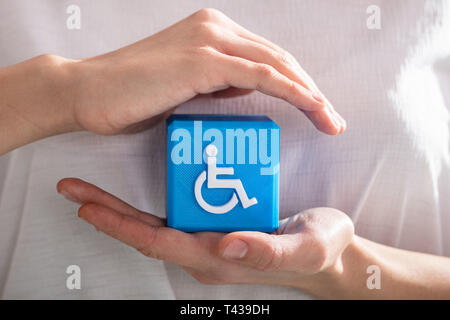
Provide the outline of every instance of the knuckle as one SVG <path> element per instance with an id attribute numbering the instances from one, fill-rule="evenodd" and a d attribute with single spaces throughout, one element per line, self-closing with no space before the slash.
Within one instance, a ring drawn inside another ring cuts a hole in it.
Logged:
<path id="1" fill-rule="evenodd" d="M 277 51 L 276 57 L 280 63 L 286 66 L 290 67 L 294 65 L 296 60 L 295 59 L 291 54 L 283 50 L 284 51 L 278 52 Z"/>
<path id="2" fill-rule="evenodd" d="M 222 14 L 219 10 L 212 8 L 203 8 L 194 13 L 193 17 L 199 21 L 213 21 L 218 19 Z"/>
<path id="3" fill-rule="evenodd" d="M 256 68 L 257 73 L 263 78 L 270 78 L 275 76 L 276 72 L 276 71 L 272 66 L 265 64 L 258 64 Z"/>
<path id="4" fill-rule="evenodd" d="M 148 257 L 160 260 L 163 258 L 161 256 L 155 248 L 155 244 L 156 244 L 158 240 L 159 228 L 155 228 L 155 230 L 151 233 L 150 234 L 146 241 L 141 245 L 143 246 L 135 248 L 139 251 L 139 252 Z"/>
<path id="5" fill-rule="evenodd" d="M 256 64 L 256 65 L 252 67 L 252 68 L 255 73 L 255 89 L 260 90 L 264 89 L 265 83 L 267 83 L 267 80 L 272 78 L 275 76 L 275 72 L 276 72 L 274 68 L 268 65 L 264 64 Z"/>
<path id="6" fill-rule="evenodd" d="M 200 46 L 193 48 L 190 53 L 196 56 L 196 59 L 199 58 L 203 61 L 206 59 L 210 59 L 214 57 L 214 50 L 212 47 L 206 46 Z"/>
<path id="7" fill-rule="evenodd" d="M 224 82 L 224 75 L 217 66 L 220 58 L 218 57 L 217 52 L 214 48 L 207 46 L 199 46 L 192 49 L 189 53 L 191 59 L 189 63 L 192 69 L 195 74 L 200 75 L 195 80 L 191 82 L 191 86 L 195 93 L 208 93 L 217 86 Z"/>
<path id="8" fill-rule="evenodd" d="M 289 79 L 288 85 L 287 92 L 290 97 L 294 96 L 299 93 L 299 90 L 296 83 L 294 81 L 290 80 Z M 286 96 L 285 98 L 287 98 Z"/>
<path id="9" fill-rule="evenodd" d="M 50 54 L 46 53 L 47 54 L 42 54 L 36 57 L 35 59 L 40 60 L 41 63 L 47 66 L 51 65 L 49 66 L 57 65 L 63 62 L 64 60 L 63 58 L 58 56 L 54 54 Z"/>
<path id="10" fill-rule="evenodd" d="M 197 25 L 196 34 L 196 35 L 202 42 L 207 41 L 208 43 L 218 39 L 222 36 L 221 35 L 220 28 L 215 24 L 211 22 L 202 22 Z"/>

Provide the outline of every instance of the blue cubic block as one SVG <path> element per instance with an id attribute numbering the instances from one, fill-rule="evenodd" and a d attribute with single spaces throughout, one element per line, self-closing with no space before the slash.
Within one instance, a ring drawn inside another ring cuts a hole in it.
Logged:
<path id="1" fill-rule="evenodd" d="M 218 232 L 249 231 L 271 232 L 278 228 L 280 129 L 274 122 L 264 115 L 172 115 L 167 121 L 167 225 L 185 232 L 214 231 Z"/>

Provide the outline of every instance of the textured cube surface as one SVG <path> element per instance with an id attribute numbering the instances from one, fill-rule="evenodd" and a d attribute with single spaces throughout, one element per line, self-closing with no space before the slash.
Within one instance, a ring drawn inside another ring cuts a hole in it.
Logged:
<path id="1" fill-rule="evenodd" d="M 262 115 L 172 115 L 167 121 L 167 137 L 168 141 L 167 156 L 167 218 L 168 226 L 187 232 L 208 231 L 229 232 L 242 230 L 272 232 L 278 227 L 279 171 L 279 127 L 267 117 Z"/>

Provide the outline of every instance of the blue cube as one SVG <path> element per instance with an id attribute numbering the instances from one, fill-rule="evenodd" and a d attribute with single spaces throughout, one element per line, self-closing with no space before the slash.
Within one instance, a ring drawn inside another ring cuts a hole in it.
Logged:
<path id="1" fill-rule="evenodd" d="M 167 226 L 186 232 L 213 231 L 219 232 L 250 231 L 272 232 L 278 228 L 280 128 L 265 115 L 181 115 L 177 114 L 170 117 L 167 121 Z"/>

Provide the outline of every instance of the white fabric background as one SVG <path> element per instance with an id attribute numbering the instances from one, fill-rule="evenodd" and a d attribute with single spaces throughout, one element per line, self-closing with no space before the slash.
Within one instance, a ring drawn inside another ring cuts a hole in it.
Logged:
<path id="1" fill-rule="evenodd" d="M 190 101 L 178 109 L 178 113 L 267 113 L 281 128 L 280 216 L 285 217 L 310 207 L 329 206 L 345 211 L 354 221 L 357 234 L 378 242 L 401 248 L 450 256 L 450 129 L 449 124 L 450 88 L 450 9 L 448 1 L 314 0 L 291 1 L 223 0 L 210 1 L 128 0 L 26 1 L 0 0 L 0 68 L 43 53 L 52 53 L 73 58 L 86 57 L 115 49 L 150 35 L 203 7 L 216 7 L 245 27 L 273 41 L 293 53 L 348 122 L 348 131 L 339 137 L 330 137 L 317 132 L 301 113 L 284 102 L 258 93 L 229 100 L 202 99 Z M 77 206 L 68 202 L 56 193 L 55 185 L 62 177 L 75 176 L 95 183 L 139 208 L 161 216 L 165 216 L 164 127 L 162 123 L 153 129 L 136 135 L 104 137 L 86 133 L 68 134 L 50 138 L 18 149 L 0 158 L 0 297 L 5 298 L 134 298 L 157 299 L 168 298 L 219 299 L 244 298 L 302 299 L 308 296 L 294 289 L 250 285 L 206 286 L 198 283 L 175 265 L 145 258 L 134 250 L 100 233 L 76 217 Z M 66 290 L 66 266 L 78 264 L 82 272 L 82 290 Z M 65 9 L 70 4 L 80 5 L 82 18 L 81 30 L 67 30 Z M 366 8 L 372 4 L 381 6 L 382 30 L 368 30 Z"/>

